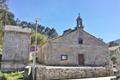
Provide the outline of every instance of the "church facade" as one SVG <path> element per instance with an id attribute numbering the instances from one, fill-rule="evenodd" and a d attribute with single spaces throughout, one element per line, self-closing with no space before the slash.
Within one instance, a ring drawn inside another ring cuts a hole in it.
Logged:
<path id="1" fill-rule="evenodd" d="M 46 65 L 65 66 L 104 66 L 108 64 L 109 64 L 109 55 L 110 53 L 108 49 L 108 45 L 101 40 L 92 35 L 85 31 L 84 32 L 84 28 L 81 17 L 79 15 L 76 20 L 77 21 L 77 25 L 75 29 L 71 30 L 66 30 L 63 35 L 53 39 L 48 40 L 46 44 L 41 47 L 37 56 L 38 56 L 38 62 Z"/>

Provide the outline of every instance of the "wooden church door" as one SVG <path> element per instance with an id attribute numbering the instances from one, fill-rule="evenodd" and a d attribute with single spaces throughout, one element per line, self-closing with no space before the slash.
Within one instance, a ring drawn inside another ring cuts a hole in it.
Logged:
<path id="1" fill-rule="evenodd" d="M 84 64 L 84 54 L 78 54 L 78 64 L 83 66 Z"/>

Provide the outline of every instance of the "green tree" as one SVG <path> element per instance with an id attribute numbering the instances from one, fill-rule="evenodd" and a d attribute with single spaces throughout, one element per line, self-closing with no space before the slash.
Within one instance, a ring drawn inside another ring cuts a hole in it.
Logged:
<path id="1" fill-rule="evenodd" d="M 55 29 L 53 28 L 51 29 L 48 27 L 47 26 L 44 33 L 49 37 L 47 38 L 53 38 L 58 36 L 58 35 Z"/>
<path id="2" fill-rule="evenodd" d="M 46 43 L 47 38 L 46 37 L 44 34 L 38 33 L 37 34 L 37 45 L 41 46 Z M 34 45 L 35 43 L 35 34 L 34 32 L 31 36 L 31 44 Z"/>
<path id="3" fill-rule="evenodd" d="M 15 25 L 16 24 L 14 18 L 14 14 L 6 10 L 2 9 L 0 9 L 0 21 L 2 24 L 3 25 L 7 24 L 8 25 Z"/>
<path id="4" fill-rule="evenodd" d="M 4 9 L 7 10 L 8 9 L 8 5 L 5 3 L 9 0 L 0 0 L 0 9 Z"/>
<path id="5" fill-rule="evenodd" d="M 109 47 L 116 46 L 120 45 L 119 44 L 113 41 L 112 41 L 110 42 L 109 43 Z"/>
<path id="6" fill-rule="evenodd" d="M 7 24 L 8 25 L 15 25 L 14 15 L 10 12 L 2 9 L 0 9 L 0 46 L 2 46 L 3 40 L 3 25 Z"/>
<path id="7" fill-rule="evenodd" d="M 55 29 L 53 27 L 50 31 L 49 36 L 51 38 L 57 37 L 58 35 Z"/>
<path id="8" fill-rule="evenodd" d="M 3 27 L 5 24 L 10 25 L 15 25 L 16 23 L 14 19 L 14 14 L 9 11 L 8 9 L 8 5 L 6 4 L 7 0 L 0 0 L 0 47 L 1 45 L 0 49 L 2 47 L 3 39 Z"/>

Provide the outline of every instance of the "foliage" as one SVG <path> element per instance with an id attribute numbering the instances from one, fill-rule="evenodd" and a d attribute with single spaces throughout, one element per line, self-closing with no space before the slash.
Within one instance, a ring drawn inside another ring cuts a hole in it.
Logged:
<path id="1" fill-rule="evenodd" d="M 5 73 L 0 71 L 0 77 L 4 79 L 5 80 L 18 80 L 19 78 L 23 78 L 23 73 L 19 72 L 17 72 Z"/>
<path id="2" fill-rule="evenodd" d="M 4 9 L 7 10 L 8 9 L 8 5 L 5 3 L 9 0 L 0 0 L 0 9 Z"/>
<path id="3" fill-rule="evenodd" d="M 3 50 L 4 49 L 0 48 L 0 56 L 2 54 Z"/>
<path id="4" fill-rule="evenodd" d="M 116 61 L 116 57 L 112 57 L 111 59 L 114 64 Z"/>
<path id="5" fill-rule="evenodd" d="M 45 30 L 45 34 L 49 37 L 47 38 L 53 38 L 58 36 L 58 35 L 55 29 L 54 28 L 50 29 L 48 26 Z"/>
<path id="6" fill-rule="evenodd" d="M 66 30 L 65 30 L 63 34 L 63 35 L 67 33 L 69 33 L 73 30 L 70 28 Z"/>
<path id="7" fill-rule="evenodd" d="M 45 35 L 40 33 L 37 33 L 37 45 L 43 46 L 41 45 L 45 44 L 46 40 L 47 39 Z M 35 34 L 34 32 L 31 36 L 31 44 L 34 45 L 35 43 Z"/>
<path id="8" fill-rule="evenodd" d="M 58 36 L 58 35 L 55 29 L 53 28 L 46 27 L 38 24 L 38 28 L 37 29 L 38 33 L 41 33 L 45 35 L 49 38 L 53 38 Z M 16 25 L 21 26 L 24 28 L 27 28 L 25 27 L 30 28 L 31 28 L 33 32 L 35 32 L 36 24 L 31 22 L 23 21 L 22 21 L 17 18 L 16 23 L 15 21 Z"/>
<path id="9" fill-rule="evenodd" d="M 9 11 L 1 9 L 0 10 L 0 21 L 3 25 L 7 24 L 8 25 L 15 25 L 16 24 L 14 18 L 14 14 Z"/>
<path id="10" fill-rule="evenodd" d="M 119 44 L 113 41 L 112 41 L 110 42 L 109 43 L 109 47 L 115 46 L 119 45 Z"/>
<path id="11" fill-rule="evenodd" d="M 0 28 L 0 55 L 2 53 L 3 41 L 3 31 L 1 27 Z"/>
<path id="12" fill-rule="evenodd" d="M 114 61 L 118 60 L 117 59 L 117 56 L 115 52 L 114 51 L 110 53 L 112 54 L 109 56 L 111 56 L 111 60 Z"/>
<path id="13" fill-rule="evenodd" d="M 7 0 L 2 0 L 0 3 L 0 24 L 5 25 L 5 24 L 10 25 L 14 25 L 15 23 L 14 16 L 15 15 L 8 10 L 8 5 L 6 4 Z"/>

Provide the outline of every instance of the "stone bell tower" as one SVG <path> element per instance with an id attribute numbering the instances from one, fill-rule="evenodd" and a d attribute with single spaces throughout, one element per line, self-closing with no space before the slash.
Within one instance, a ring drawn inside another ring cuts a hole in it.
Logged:
<path id="1" fill-rule="evenodd" d="M 79 28 L 83 29 L 84 27 L 83 28 L 82 18 L 80 16 L 80 12 L 76 20 L 77 22 L 77 28 Z"/>

